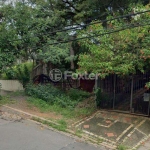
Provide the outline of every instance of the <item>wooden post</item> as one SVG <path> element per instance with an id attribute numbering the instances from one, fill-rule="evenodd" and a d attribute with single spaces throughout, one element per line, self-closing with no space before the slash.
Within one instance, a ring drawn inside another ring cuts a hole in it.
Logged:
<path id="1" fill-rule="evenodd" d="M 133 98 L 133 77 L 132 75 L 131 86 L 131 93 L 130 106 L 130 111 L 132 114 L 132 110 Z"/>

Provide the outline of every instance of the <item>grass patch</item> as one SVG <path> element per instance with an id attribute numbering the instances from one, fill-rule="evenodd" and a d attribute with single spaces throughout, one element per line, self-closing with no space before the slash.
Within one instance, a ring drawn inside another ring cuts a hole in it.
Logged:
<path id="1" fill-rule="evenodd" d="M 32 119 L 43 124 L 47 125 L 60 131 L 62 131 L 66 132 L 67 127 L 67 123 L 63 120 L 58 120 L 57 122 L 58 124 L 53 123 L 45 120 L 42 120 L 38 118 L 33 117 Z"/>
<path id="2" fill-rule="evenodd" d="M 79 137 L 80 138 L 82 138 L 82 132 L 83 134 L 82 130 L 76 130 L 75 133 L 75 135 Z"/>
<path id="3" fill-rule="evenodd" d="M 11 99 L 7 96 L 8 97 L 4 96 L 1 96 L 0 101 L 0 106 L 7 104 L 11 104 L 16 102 L 12 100 L 9 100 Z"/>
<path id="4" fill-rule="evenodd" d="M 68 107 L 64 108 L 58 104 L 57 103 L 52 105 L 53 104 L 48 104 L 48 103 L 42 100 L 37 98 L 29 97 L 27 100 L 27 101 L 29 104 L 34 106 L 40 109 L 41 112 L 54 112 L 58 114 L 61 114 L 63 117 L 68 118 L 86 117 L 87 116 L 94 112 L 94 108 L 76 108 Z"/>
<path id="5" fill-rule="evenodd" d="M 80 101 L 84 100 L 84 99 L 89 97 L 91 94 L 87 92 L 81 90 L 75 89 L 70 89 L 67 93 L 67 94 L 72 100 L 76 100 Z"/>
<path id="6" fill-rule="evenodd" d="M 26 95 L 24 91 L 22 89 L 21 91 L 18 91 L 12 92 L 8 95 L 10 96 L 25 96 Z"/>
<path id="7" fill-rule="evenodd" d="M 50 105 L 48 104 L 44 101 L 40 99 L 31 97 L 29 97 L 27 98 L 27 102 L 29 102 L 30 106 L 29 104 L 30 107 L 34 106 L 40 109 L 41 112 L 46 112 L 50 110 Z"/>
<path id="8" fill-rule="evenodd" d="M 126 150 L 127 148 L 127 147 L 123 145 L 119 145 L 117 149 L 120 150 Z"/>
<path id="9" fill-rule="evenodd" d="M 99 143 L 96 144 L 99 144 L 103 142 L 104 140 L 101 138 L 97 138 L 97 142 Z"/>

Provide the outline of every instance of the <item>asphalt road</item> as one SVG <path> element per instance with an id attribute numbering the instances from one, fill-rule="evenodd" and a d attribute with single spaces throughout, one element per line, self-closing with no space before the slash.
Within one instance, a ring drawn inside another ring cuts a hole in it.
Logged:
<path id="1" fill-rule="evenodd" d="M 9 121 L 1 119 L 0 120 L 0 150 L 105 150 L 105 148 L 96 147 L 92 145 L 84 143 L 65 135 L 51 130 L 46 128 L 44 128 L 37 124 L 33 122 L 28 120 L 19 121 Z"/>

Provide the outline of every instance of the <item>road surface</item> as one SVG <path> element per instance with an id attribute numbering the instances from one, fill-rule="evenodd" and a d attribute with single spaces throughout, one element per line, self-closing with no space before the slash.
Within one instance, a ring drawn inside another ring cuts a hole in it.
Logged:
<path id="1" fill-rule="evenodd" d="M 0 150 L 105 150 L 105 148 L 103 146 L 102 148 L 93 146 L 94 145 L 87 144 L 78 140 L 72 138 L 63 134 L 59 133 L 43 127 L 31 121 L 27 120 L 16 121 L 12 121 L 1 119 L 0 120 Z"/>

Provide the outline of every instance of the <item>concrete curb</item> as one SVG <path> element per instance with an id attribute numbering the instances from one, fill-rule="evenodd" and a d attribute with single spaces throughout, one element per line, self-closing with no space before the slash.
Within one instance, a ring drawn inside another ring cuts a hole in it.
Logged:
<path id="1" fill-rule="evenodd" d="M 33 118 L 37 118 L 43 121 L 46 121 L 53 124 L 58 125 L 60 125 L 58 123 L 51 121 L 41 117 L 28 113 L 21 110 L 16 109 L 8 106 L 6 105 L 2 105 L 5 107 L 9 109 L 13 109 L 11 110 L 16 111 L 22 114 L 24 114 Z"/>

